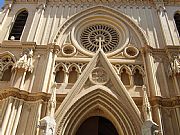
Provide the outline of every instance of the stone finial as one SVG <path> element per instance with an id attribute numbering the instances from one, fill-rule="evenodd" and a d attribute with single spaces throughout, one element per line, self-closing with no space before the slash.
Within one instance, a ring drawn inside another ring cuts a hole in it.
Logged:
<path id="1" fill-rule="evenodd" d="M 144 93 L 143 98 L 143 104 L 142 108 L 144 116 L 145 121 L 149 121 L 148 120 L 152 121 L 151 107 L 149 102 L 147 94 L 146 87 L 144 84 L 142 88 Z"/>
<path id="2" fill-rule="evenodd" d="M 56 86 L 57 86 L 55 82 L 52 87 L 52 90 L 50 100 L 49 98 L 47 109 L 48 107 L 47 112 L 47 116 L 46 116 L 40 120 L 40 122 L 39 126 L 38 126 L 41 130 L 40 134 L 43 135 L 55 135 L 55 132 L 56 122 L 54 118 L 54 115 L 56 107 Z"/>
<path id="3" fill-rule="evenodd" d="M 154 121 L 153 123 L 152 116 L 151 107 L 149 102 L 147 94 L 146 87 L 147 86 L 143 85 L 142 89 L 144 92 L 143 100 L 143 104 L 142 108 L 144 116 L 144 120 L 145 120 L 142 126 L 142 135 L 156 135 L 160 132 L 158 130 L 158 126 Z"/>
<path id="4" fill-rule="evenodd" d="M 56 88 L 57 84 L 55 82 L 52 87 L 52 90 L 50 100 L 48 102 L 48 106 L 47 115 L 53 117 L 54 117 L 54 115 L 56 107 Z"/>
<path id="5" fill-rule="evenodd" d="M 43 118 L 39 121 L 40 123 L 40 125 L 38 126 L 41 130 L 40 131 L 40 135 L 55 135 L 55 132 L 56 122 L 54 118 L 50 116 L 47 116 Z"/>

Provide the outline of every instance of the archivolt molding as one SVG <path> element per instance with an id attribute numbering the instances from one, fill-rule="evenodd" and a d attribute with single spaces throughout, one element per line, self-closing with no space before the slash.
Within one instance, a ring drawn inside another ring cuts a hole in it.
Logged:
<path id="1" fill-rule="evenodd" d="M 67 33 L 70 29 L 72 27 L 78 22 L 79 22 L 84 19 L 88 17 L 89 16 L 93 15 L 97 15 L 105 17 L 107 17 L 107 15 L 111 16 L 111 19 L 116 19 L 130 27 L 136 34 L 140 40 L 142 46 L 147 45 L 149 45 L 147 38 L 145 34 L 141 28 L 130 18 L 126 15 L 117 11 L 116 10 L 109 7 L 107 7 L 103 5 L 98 5 L 84 10 L 79 13 L 78 13 L 74 15 L 61 25 L 56 35 L 53 40 L 53 43 L 60 44 L 63 42 L 63 37 L 64 33 Z"/>
<path id="2" fill-rule="evenodd" d="M 104 86 L 100 85 L 96 85 L 80 92 L 77 96 L 72 99 L 71 98 L 71 103 L 66 107 L 68 108 L 63 108 L 62 112 L 60 119 L 56 119 L 58 123 L 57 128 L 57 134 L 62 135 L 74 135 L 76 132 L 81 123 L 89 117 L 94 116 L 102 116 L 110 120 L 114 125 L 119 133 L 120 134 L 125 135 L 134 134 L 132 135 L 140 134 L 140 128 L 142 124 L 142 120 L 138 117 L 136 116 L 138 115 L 133 113 L 132 108 L 127 107 L 123 100 L 116 96 L 111 90 Z M 127 116 L 127 114 L 132 114 L 131 116 Z"/>

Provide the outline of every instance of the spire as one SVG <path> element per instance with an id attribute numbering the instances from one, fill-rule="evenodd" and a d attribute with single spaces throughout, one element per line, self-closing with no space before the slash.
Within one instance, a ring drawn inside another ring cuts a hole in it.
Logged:
<path id="1" fill-rule="evenodd" d="M 143 85 L 142 89 L 144 92 L 143 100 L 143 104 L 142 108 L 144 116 L 145 121 L 149 121 L 148 120 L 152 121 L 151 107 L 149 102 L 147 94 L 146 87 L 147 86 Z"/>
<path id="2" fill-rule="evenodd" d="M 141 128 L 142 132 L 142 135 L 155 135 L 160 133 L 159 129 L 158 131 L 158 126 L 154 121 L 153 123 L 152 116 L 151 107 L 149 102 L 147 94 L 146 87 L 147 86 L 143 85 L 142 89 L 144 92 L 143 100 L 143 104 L 142 108 L 144 116 L 144 120 L 145 120 Z"/>
<path id="3" fill-rule="evenodd" d="M 56 107 L 56 88 L 57 84 L 55 82 L 52 87 L 51 97 L 50 98 L 48 102 L 48 106 L 47 115 L 53 117 L 54 117 L 54 115 Z"/>

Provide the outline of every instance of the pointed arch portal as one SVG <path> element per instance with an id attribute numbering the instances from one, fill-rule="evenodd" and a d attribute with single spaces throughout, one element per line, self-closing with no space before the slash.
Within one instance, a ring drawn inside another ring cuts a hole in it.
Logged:
<path id="1" fill-rule="evenodd" d="M 106 87 L 102 86 L 92 86 L 84 91 L 77 95 L 72 101 L 66 109 L 64 108 L 60 108 L 67 111 L 63 111 L 61 122 L 57 124 L 57 134 L 60 135 L 82 135 L 80 134 L 75 134 L 77 133 L 79 129 L 84 130 L 80 127 L 84 125 L 84 121 L 86 125 L 86 120 L 96 117 L 100 118 L 100 120 L 102 116 L 107 122 L 109 125 L 111 122 L 111 128 L 109 129 L 114 131 L 116 128 L 117 134 L 117 135 L 139 135 L 140 133 L 140 128 L 142 124 L 140 119 L 134 114 L 132 108 L 129 108 L 120 100 L 113 94 L 111 90 Z M 102 123 L 101 126 L 105 126 Z M 111 135 L 110 133 L 106 135 Z M 93 128 L 97 128 L 97 126 Z M 97 134 L 91 133 L 95 135 Z"/>
<path id="2" fill-rule="evenodd" d="M 76 135 L 118 135 L 118 133 L 114 125 L 107 119 L 103 117 L 99 116 L 95 116 L 91 117 L 85 120 L 78 129 L 76 133 Z"/>

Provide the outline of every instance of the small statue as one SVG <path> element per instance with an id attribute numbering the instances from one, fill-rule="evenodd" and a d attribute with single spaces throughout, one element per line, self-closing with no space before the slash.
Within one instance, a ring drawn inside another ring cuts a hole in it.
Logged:
<path id="1" fill-rule="evenodd" d="M 169 73 L 171 77 L 174 73 L 175 76 L 175 74 L 179 74 L 180 72 L 180 55 L 178 56 L 174 56 L 174 59 L 170 62 Z"/>

